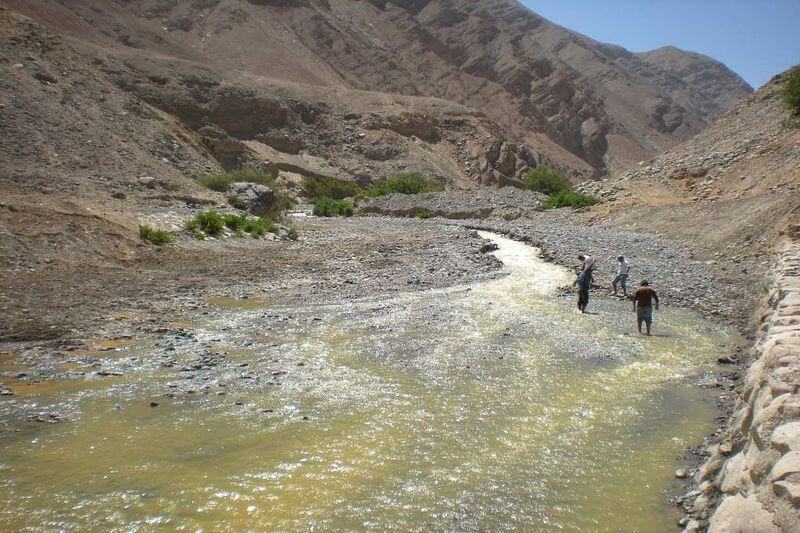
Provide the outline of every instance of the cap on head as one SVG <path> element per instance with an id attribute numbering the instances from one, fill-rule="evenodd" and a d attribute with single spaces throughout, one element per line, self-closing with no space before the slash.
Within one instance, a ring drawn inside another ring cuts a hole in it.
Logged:
<path id="1" fill-rule="evenodd" d="M 579 254 L 578 259 L 583 260 L 585 259 L 585 256 L 584 255 L 580 255 Z"/>
<path id="2" fill-rule="evenodd" d="M 624 257 L 622 256 L 618 256 L 617 260 L 619 261 L 623 261 L 624 259 Z"/>
<path id="3" fill-rule="evenodd" d="M 651 283 L 647 280 L 643 280 L 640 285 L 643 286 L 649 286 L 650 284 Z"/>

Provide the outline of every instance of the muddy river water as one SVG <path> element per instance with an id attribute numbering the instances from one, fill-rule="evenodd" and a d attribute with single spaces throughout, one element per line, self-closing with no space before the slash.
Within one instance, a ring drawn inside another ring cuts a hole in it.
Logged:
<path id="1" fill-rule="evenodd" d="M 656 337 L 639 337 L 629 304 L 605 299 L 592 301 L 590 315 L 577 315 L 572 299 L 559 296 L 557 289 L 573 281 L 572 273 L 540 260 L 535 249 L 495 235 L 483 234 L 498 244 L 497 257 L 506 264 L 507 276 L 478 284 L 330 305 L 281 306 L 280 302 L 220 302 L 216 312 L 200 316 L 191 328 L 194 341 L 214 351 L 224 363 L 181 368 L 197 354 L 179 342 L 166 357 L 163 345 L 132 344 L 109 356 L 127 369 L 122 376 L 86 377 L 27 396 L 41 405 L 72 405 L 75 409 L 65 422 L 24 430 L 0 442 L 0 529 L 35 528 L 146 530 L 554 530 L 673 531 L 676 517 L 667 502 L 681 454 L 711 431 L 716 413 L 712 396 L 696 384 L 715 372 L 714 360 L 736 339 L 731 331 L 700 319 L 689 311 L 666 308 L 656 314 Z"/>

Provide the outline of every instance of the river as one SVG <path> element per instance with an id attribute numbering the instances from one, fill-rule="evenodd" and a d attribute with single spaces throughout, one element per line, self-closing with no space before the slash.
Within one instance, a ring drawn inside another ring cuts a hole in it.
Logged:
<path id="1" fill-rule="evenodd" d="M 714 396 L 696 383 L 713 378 L 716 358 L 738 339 L 730 329 L 702 320 L 690 311 L 665 308 L 656 313 L 654 338 L 639 336 L 629 304 L 603 298 L 591 302 L 589 315 L 576 314 L 573 299 L 559 296 L 558 288 L 573 281 L 571 272 L 541 260 L 535 248 L 485 232 L 498 246 L 496 253 L 508 275 L 478 284 L 325 305 L 284 306 L 279 302 L 219 302 L 218 312 L 198 316 L 192 335 L 225 356 L 226 365 L 196 373 L 194 393 L 163 397 L 163 390 L 178 389 L 179 371 L 159 363 L 160 346 L 133 344 L 105 357 L 126 358 L 132 371 L 122 376 L 47 387 L 29 397 L 43 405 L 75 405 L 75 414 L 66 421 L 25 430 L 0 443 L 0 528 L 254 530 L 459 530 L 672 531 L 677 517 L 666 501 L 675 486 L 676 458 L 714 429 Z M 174 358 L 192 357 L 178 349 Z"/>

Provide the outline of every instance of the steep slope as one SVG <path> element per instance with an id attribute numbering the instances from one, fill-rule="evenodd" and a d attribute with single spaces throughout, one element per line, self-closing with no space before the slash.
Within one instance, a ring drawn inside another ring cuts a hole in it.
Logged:
<path id="1" fill-rule="evenodd" d="M 658 49 L 636 55 L 645 61 L 658 67 L 693 87 L 708 99 L 716 103 L 719 110 L 728 110 L 753 91 L 752 87 L 737 74 L 720 62 L 702 54 L 682 50 L 673 46 L 666 46 Z M 712 114 L 711 118 L 718 118 Z"/>
<path id="2" fill-rule="evenodd" d="M 283 82 L 348 90 L 361 90 L 444 99 L 478 109 L 508 137 L 525 145 L 541 158 L 579 178 L 623 168 L 693 135 L 724 110 L 727 102 L 743 97 L 742 88 L 729 84 L 730 73 L 718 68 L 722 89 L 710 78 L 701 90 L 668 70 L 617 47 L 598 43 L 550 23 L 511 0 L 424 0 L 296 0 L 266 1 L 225 0 L 106 2 L 61 3 L 54 0 L 19 1 L 4 0 L 4 3 L 73 36 L 110 49 L 132 61 L 164 62 L 170 57 L 202 64 L 229 80 L 249 76 L 254 83 Z"/>
<path id="3" fill-rule="evenodd" d="M 734 263 L 746 259 L 762 259 L 781 231 L 800 217 L 800 130 L 787 127 L 788 114 L 782 102 L 782 91 L 786 73 L 776 77 L 724 115 L 705 131 L 655 159 L 640 162 L 638 169 L 625 172 L 606 180 L 586 182 L 579 187 L 607 201 L 595 210 L 595 216 L 609 224 L 661 233 L 690 240 L 706 251 L 705 255 Z"/>

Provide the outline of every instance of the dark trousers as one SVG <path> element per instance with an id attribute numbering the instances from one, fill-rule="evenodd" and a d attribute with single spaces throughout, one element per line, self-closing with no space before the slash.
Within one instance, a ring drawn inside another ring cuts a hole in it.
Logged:
<path id="1" fill-rule="evenodd" d="M 578 293 L 578 308 L 581 310 L 585 309 L 589 302 L 589 292 L 588 288 L 586 289 L 580 289 Z"/>

